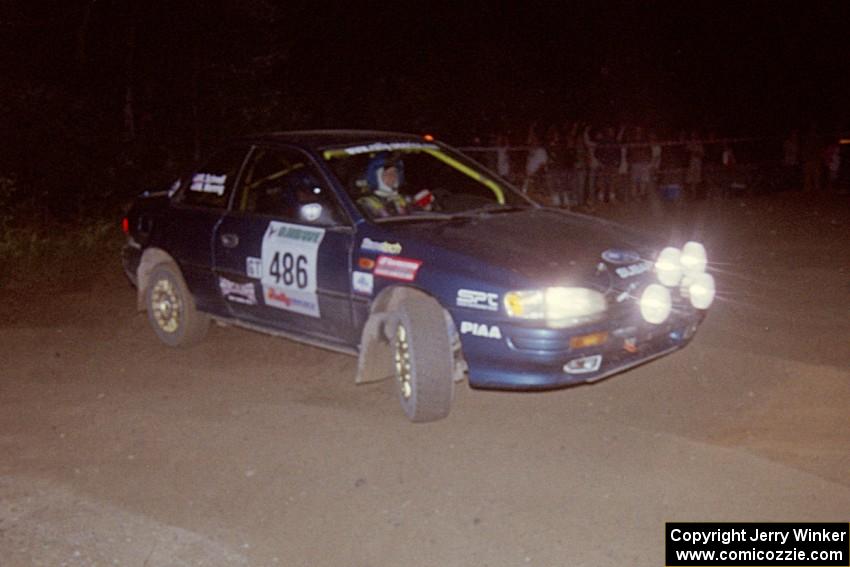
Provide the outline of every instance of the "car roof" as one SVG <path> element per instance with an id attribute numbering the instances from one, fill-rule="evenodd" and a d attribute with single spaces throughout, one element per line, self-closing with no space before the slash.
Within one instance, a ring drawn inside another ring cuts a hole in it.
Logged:
<path id="1" fill-rule="evenodd" d="M 244 141 L 252 143 L 291 143 L 316 150 L 349 145 L 356 145 L 373 142 L 426 142 L 425 137 L 416 135 L 404 133 L 369 130 L 304 130 L 298 131 L 273 132 L 258 134 L 241 138 Z"/>

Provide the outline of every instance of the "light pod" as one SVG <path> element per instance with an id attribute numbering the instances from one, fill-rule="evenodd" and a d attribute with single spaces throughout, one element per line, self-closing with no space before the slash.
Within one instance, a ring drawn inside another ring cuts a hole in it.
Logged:
<path id="1" fill-rule="evenodd" d="M 641 296 L 639 303 L 641 315 L 648 322 L 652 324 L 659 324 L 665 321 L 670 315 L 672 308 L 672 299 L 669 289 L 659 284 L 650 284 L 644 291 Z"/>
<path id="2" fill-rule="evenodd" d="M 655 267 L 658 280 L 664 285 L 668 287 L 674 287 L 678 285 L 682 277 L 683 271 L 681 261 L 682 252 L 674 247 L 670 246 L 663 249 L 656 260 Z"/>
<path id="3" fill-rule="evenodd" d="M 686 276 L 692 277 L 705 272 L 707 267 L 707 256 L 705 248 L 702 244 L 694 241 L 689 241 L 683 246 L 680 257 L 680 263 Z"/>
<path id="4" fill-rule="evenodd" d="M 716 295 L 715 282 L 712 275 L 706 273 L 702 273 L 692 277 L 688 288 L 691 304 L 698 309 L 707 309 L 712 303 Z"/>

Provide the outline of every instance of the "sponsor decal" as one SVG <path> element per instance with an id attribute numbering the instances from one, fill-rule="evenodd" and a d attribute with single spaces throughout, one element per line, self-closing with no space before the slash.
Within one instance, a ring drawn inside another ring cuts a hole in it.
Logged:
<path id="1" fill-rule="evenodd" d="M 365 238 L 361 243 L 361 250 L 371 251 L 381 253 L 394 255 L 402 253 L 402 245 L 399 243 L 395 243 L 383 241 L 374 241 L 369 238 Z"/>
<path id="2" fill-rule="evenodd" d="M 219 286 L 222 294 L 228 301 L 248 305 L 257 305 L 257 299 L 255 289 L 253 282 L 249 282 L 242 284 L 221 277 L 219 280 Z"/>
<path id="3" fill-rule="evenodd" d="M 382 277 L 404 281 L 414 281 L 418 270 L 423 261 L 399 257 L 380 255 L 377 259 L 374 274 Z"/>
<path id="4" fill-rule="evenodd" d="M 615 270 L 615 272 L 620 278 L 625 279 L 639 275 L 651 269 L 652 263 L 648 261 L 642 261 L 642 262 L 620 267 Z"/>
<path id="5" fill-rule="evenodd" d="M 358 260 L 358 268 L 365 270 L 372 270 L 375 266 L 375 260 L 370 258 L 360 257 Z"/>
<path id="6" fill-rule="evenodd" d="M 624 344 L 623 346 L 624 350 L 628 352 L 633 354 L 638 352 L 637 341 L 636 337 L 629 337 L 624 340 Z"/>
<path id="7" fill-rule="evenodd" d="M 262 279 L 262 261 L 260 258 L 252 257 L 246 257 L 246 272 L 249 277 L 258 279 Z"/>
<path id="8" fill-rule="evenodd" d="M 502 337 L 500 329 L 497 325 L 489 325 L 474 322 L 462 321 L 460 331 L 461 334 L 471 334 L 478 337 L 494 339 L 501 339 Z"/>
<path id="9" fill-rule="evenodd" d="M 225 192 L 226 175 L 216 175 L 204 173 L 198 173 L 193 176 L 189 189 L 192 191 L 211 193 L 221 196 Z"/>
<path id="10" fill-rule="evenodd" d="M 373 274 L 365 272 L 354 271 L 352 274 L 352 286 L 354 292 L 367 295 L 372 295 L 374 286 L 374 278 Z"/>
<path id="11" fill-rule="evenodd" d="M 629 264 L 638 262 L 640 259 L 640 255 L 635 251 L 615 249 L 608 249 L 601 253 L 602 259 L 612 264 Z"/>
<path id="12" fill-rule="evenodd" d="M 499 297 L 498 293 L 484 292 L 475 290 L 463 289 L 459 289 L 456 298 L 456 305 L 460 307 L 492 311 L 498 311 L 499 307 L 498 301 Z"/>
<path id="13" fill-rule="evenodd" d="M 639 282 L 631 282 L 627 287 L 627 288 L 616 297 L 616 302 L 621 303 L 630 297 L 632 292 L 639 286 Z"/>
<path id="14" fill-rule="evenodd" d="M 384 151 L 405 150 L 423 149 L 438 150 L 439 146 L 432 144 L 427 144 L 412 142 L 396 142 L 392 143 L 373 143 L 368 145 L 364 145 L 346 148 L 344 150 L 346 154 L 351 155 Z"/>
<path id="15" fill-rule="evenodd" d="M 279 302 L 288 307 L 292 305 L 292 300 L 287 296 L 285 292 L 281 291 L 277 291 L 272 288 L 268 288 L 266 299 L 275 302 Z"/>
<path id="16" fill-rule="evenodd" d="M 319 317 L 320 315 L 318 304 L 315 298 L 315 294 L 307 294 L 300 292 L 273 287 L 264 286 L 264 296 L 266 305 L 301 314 L 314 317 Z"/>
<path id="17" fill-rule="evenodd" d="M 264 296 L 268 305 L 315 317 L 320 317 L 318 299 L 316 293 L 317 269 L 317 254 L 325 233 L 324 229 L 303 226 L 275 221 L 271 221 L 265 233 L 262 244 L 260 278 L 263 285 Z"/>

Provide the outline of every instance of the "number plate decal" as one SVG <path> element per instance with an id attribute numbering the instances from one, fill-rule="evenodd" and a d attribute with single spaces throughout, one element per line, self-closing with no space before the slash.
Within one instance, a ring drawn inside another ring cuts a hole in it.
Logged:
<path id="1" fill-rule="evenodd" d="M 314 317 L 320 317 L 319 305 L 316 290 L 317 252 L 325 233 L 324 229 L 303 226 L 275 221 L 271 221 L 265 233 L 262 244 L 262 278 L 263 295 L 266 305 Z"/>

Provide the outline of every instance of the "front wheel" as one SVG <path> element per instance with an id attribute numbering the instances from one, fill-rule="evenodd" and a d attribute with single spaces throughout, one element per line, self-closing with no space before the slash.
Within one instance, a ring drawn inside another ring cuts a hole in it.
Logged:
<path id="1" fill-rule="evenodd" d="M 432 298 L 425 296 L 413 296 L 406 299 L 398 308 L 393 340 L 394 372 L 401 406 L 409 419 L 414 422 L 426 422 L 442 419 L 449 414 L 454 392 L 454 357 L 451 340 L 442 307 Z"/>
<path id="2" fill-rule="evenodd" d="M 178 267 L 172 263 L 162 263 L 153 269 L 145 295 L 148 319 L 158 338 L 169 347 L 188 346 L 201 341 L 206 335 L 210 322 L 208 315 L 196 309 L 194 300 L 183 279 Z"/>

